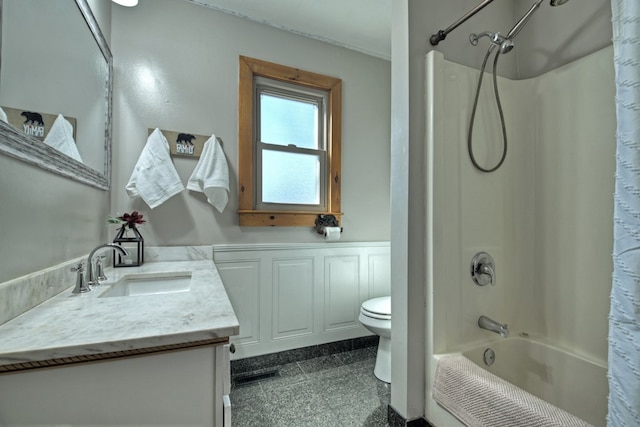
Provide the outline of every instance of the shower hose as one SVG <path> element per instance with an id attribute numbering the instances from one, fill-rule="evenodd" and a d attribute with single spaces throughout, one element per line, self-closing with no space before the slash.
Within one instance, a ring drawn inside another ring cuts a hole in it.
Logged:
<path id="1" fill-rule="evenodd" d="M 473 152 L 473 129 L 478 102 L 484 74 L 487 62 L 493 50 L 497 46 L 491 45 L 487 51 L 479 75 L 476 93 L 471 115 L 468 134 L 467 146 L 470 159 L 474 167 L 482 172 L 489 173 L 498 169 L 503 163 L 506 157 L 507 151 L 507 141 L 506 126 L 497 83 L 497 75 L 496 70 L 499 57 L 501 53 L 500 49 L 497 50 L 493 64 L 493 78 L 494 92 L 501 123 L 503 138 L 503 150 L 501 158 L 497 165 L 491 168 L 485 168 L 479 165 Z"/>

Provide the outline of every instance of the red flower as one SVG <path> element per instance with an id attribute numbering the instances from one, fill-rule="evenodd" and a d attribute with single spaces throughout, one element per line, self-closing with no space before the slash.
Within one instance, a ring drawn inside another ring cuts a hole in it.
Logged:
<path id="1" fill-rule="evenodd" d="M 140 215 L 138 211 L 133 211 L 131 214 L 127 213 L 125 213 L 121 216 L 117 218 L 125 222 L 126 222 L 129 227 L 130 228 L 134 228 L 136 223 L 137 224 L 142 224 L 146 222 L 147 221 L 143 219 L 143 215 L 141 213 Z"/>

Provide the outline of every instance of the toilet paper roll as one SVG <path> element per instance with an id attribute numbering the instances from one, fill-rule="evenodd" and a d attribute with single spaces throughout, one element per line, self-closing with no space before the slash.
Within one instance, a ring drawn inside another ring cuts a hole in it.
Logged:
<path id="1" fill-rule="evenodd" d="M 340 227 L 326 227 L 325 226 L 324 231 L 325 240 L 330 241 L 336 241 L 340 239 L 341 235 L 341 231 Z"/>

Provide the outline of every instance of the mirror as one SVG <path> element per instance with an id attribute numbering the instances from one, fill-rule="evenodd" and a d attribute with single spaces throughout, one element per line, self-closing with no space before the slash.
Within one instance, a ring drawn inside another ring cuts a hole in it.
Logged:
<path id="1" fill-rule="evenodd" d="M 0 62 L 0 106 L 8 117 L 8 123 L 0 120 L 0 152 L 64 176 L 105 190 L 109 188 L 110 172 L 112 81 L 112 55 L 93 14 L 86 0 L 0 0 L 0 14 L 2 22 Z M 69 124 L 67 129 L 62 125 L 65 121 Z"/>

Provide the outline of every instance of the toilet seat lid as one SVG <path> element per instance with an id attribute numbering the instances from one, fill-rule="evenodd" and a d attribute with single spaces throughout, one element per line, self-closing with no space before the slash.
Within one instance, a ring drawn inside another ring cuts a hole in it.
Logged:
<path id="1" fill-rule="evenodd" d="M 386 316 L 391 316 L 391 299 L 390 295 L 385 297 L 381 297 L 370 299 L 362 303 L 362 310 L 374 314 Z"/>

